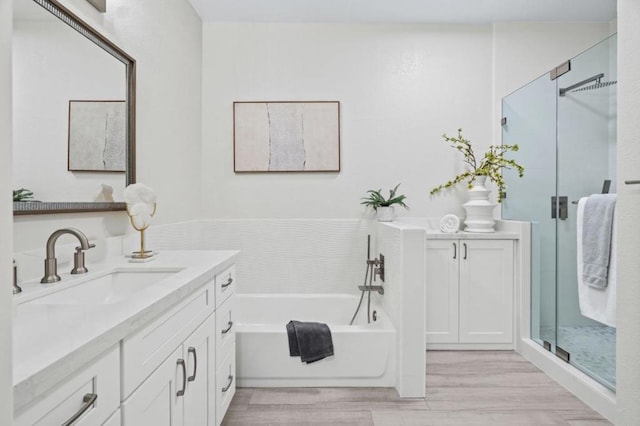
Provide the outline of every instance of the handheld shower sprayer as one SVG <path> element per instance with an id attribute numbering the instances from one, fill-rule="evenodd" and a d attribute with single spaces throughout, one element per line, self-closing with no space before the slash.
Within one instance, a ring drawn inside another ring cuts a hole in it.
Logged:
<path id="1" fill-rule="evenodd" d="M 380 259 L 370 259 L 371 247 L 371 237 L 369 233 L 367 237 L 367 254 L 365 275 L 363 285 L 357 287 L 361 292 L 361 296 L 356 310 L 351 320 L 350 325 L 353 324 L 363 301 L 365 292 L 368 292 L 367 315 L 367 322 L 371 323 L 371 292 L 376 291 L 379 295 L 384 295 L 384 288 L 380 285 L 372 285 L 378 274 L 384 283 L 384 257 L 381 253 Z"/>

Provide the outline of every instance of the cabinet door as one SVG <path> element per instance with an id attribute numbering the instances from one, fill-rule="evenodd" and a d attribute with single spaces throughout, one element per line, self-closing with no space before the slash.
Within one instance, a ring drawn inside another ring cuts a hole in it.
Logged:
<path id="1" fill-rule="evenodd" d="M 183 426 L 183 396 L 178 396 L 178 391 L 183 389 L 186 377 L 183 376 L 183 368 L 177 361 L 183 358 L 183 349 L 181 345 L 140 385 L 122 405 L 122 426 L 138 426 L 142 425 L 165 426 Z"/>
<path id="2" fill-rule="evenodd" d="M 466 240 L 461 242 L 460 259 L 460 305 L 460 343 L 511 343 L 513 339 L 513 308 L 514 254 L 513 241 L 507 240 Z"/>
<path id="3" fill-rule="evenodd" d="M 426 343 L 458 343 L 458 275 L 460 251 L 460 245 L 459 241 L 443 240 L 427 240 L 426 279 Z"/>
<path id="4" fill-rule="evenodd" d="M 184 397 L 184 426 L 203 426 L 215 424 L 215 353 L 215 314 L 212 314 L 184 343 L 186 354 L 187 370 L 188 378 L 186 391 Z"/>

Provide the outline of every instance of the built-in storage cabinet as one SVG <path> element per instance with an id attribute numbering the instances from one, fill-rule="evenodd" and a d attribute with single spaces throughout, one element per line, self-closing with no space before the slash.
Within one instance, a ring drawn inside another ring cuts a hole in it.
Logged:
<path id="1" fill-rule="evenodd" d="M 484 239 L 427 239 L 426 320 L 426 340 L 428 348 L 490 348 L 492 344 L 497 348 L 513 347 L 513 334 L 514 242 L 510 240 Z"/>
<path id="2" fill-rule="evenodd" d="M 150 323 L 127 336 L 109 351 L 84 367 L 81 371 L 20 413 L 16 413 L 15 424 L 19 426 L 44 425 L 61 425 L 79 412 L 77 425 L 138 426 L 144 425 L 163 426 L 212 426 L 221 424 L 235 391 L 235 330 L 233 320 L 233 294 L 235 287 L 235 269 L 232 265 L 176 305 L 171 307 Z M 97 395 L 97 399 L 91 400 L 92 395 Z"/>

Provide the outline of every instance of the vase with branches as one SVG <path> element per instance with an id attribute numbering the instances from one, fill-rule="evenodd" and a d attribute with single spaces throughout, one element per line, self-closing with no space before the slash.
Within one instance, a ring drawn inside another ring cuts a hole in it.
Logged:
<path id="1" fill-rule="evenodd" d="M 433 195 L 450 188 L 463 181 L 467 182 L 469 188 L 472 188 L 474 183 L 478 178 L 487 179 L 495 183 L 498 188 L 498 196 L 497 201 L 500 202 L 504 199 L 507 187 L 502 174 L 502 169 L 515 169 L 520 177 L 524 177 L 524 167 L 512 159 L 505 158 L 505 154 L 509 152 L 515 152 L 519 150 L 518 145 L 491 145 L 481 158 L 477 158 L 469 139 L 465 139 L 462 134 L 462 129 L 458 129 L 458 137 L 450 137 L 445 134 L 443 136 L 444 140 L 457 150 L 463 154 L 465 163 L 467 167 L 466 171 L 457 175 L 451 180 L 432 189 L 430 194 Z"/>

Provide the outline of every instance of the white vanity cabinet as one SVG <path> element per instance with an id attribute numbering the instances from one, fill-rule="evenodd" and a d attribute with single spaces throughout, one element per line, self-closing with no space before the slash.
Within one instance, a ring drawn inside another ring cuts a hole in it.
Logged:
<path id="1" fill-rule="evenodd" d="M 235 271 L 233 267 L 215 277 L 213 281 L 154 322 L 123 341 L 122 345 L 124 401 L 122 405 L 123 426 L 135 426 L 145 424 L 176 426 L 192 426 L 217 425 L 221 423 L 233 393 L 231 387 L 221 392 L 226 385 L 218 385 L 235 375 L 235 337 L 231 317 Z M 225 357 L 225 364 L 217 360 L 217 353 Z M 217 318 L 225 319 L 222 324 Z M 205 321 L 200 319 L 207 314 Z M 229 396 L 227 402 L 223 396 Z M 145 381 L 138 387 L 141 380 Z"/>
<path id="2" fill-rule="evenodd" d="M 24 314 L 43 311 L 42 321 L 53 317 L 52 310 L 64 321 L 70 321 L 78 309 L 87 314 L 84 318 L 95 319 L 95 332 L 91 321 L 83 330 L 84 351 L 90 353 L 93 345 L 102 345 L 98 353 L 110 347 L 108 351 L 92 360 L 83 358 L 82 352 L 71 352 L 67 355 L 74 363 L 52 357 L 48 369 L 39 371 L 38 379 L 30 378 L 13 387 L 19 396 L 14 418 L 17 426 L 46 425 L 58 426 L 75 417 L 77 426 L 212 426 L 221 424 L 235 391 L 235 331 L 233 321 L 233 295 L 236 286 L 235 269 L 232 260 L 238 253 L 233 251 L 165 251 L 163 264 L 160 258 L 151 266 L 176 270 L 175 264 L 184 265 L 182 279 L 177 272 L 173 282 L 170 277 L 158 285 L 157 291 L 151 286 L 132 295 L 131 303 L 123 302 L 118 307 L 78 305 L 71 309 L 64 305 L 37 305 L 25 307 Z M 43 378 L 50 381 L 49 390 L 27 393 L 34 386 L 41 386 Z M 77 364 L 80 368 L 67 378 L 60 372 L 73 368 Z M 64 331 L 55 324 L 45 324 L 64 336 Z M 93 310 L 102 309 L 107 315 L 93 315 Z M 55 373 L 60 373 L 57 381 L 48 378 Z M 55 361 L 65 367 L 56 371 Z M 36 329 L 46 329 L 44 322 Z M 108 327 L 102 322 L 112 320 Z M 153 300 L 154 293 L 160 295 Z"/>
<path id="3" fill-rule="evenodd" d="M 111 426 L 121 425 L 119 416 L 110 417 L 118 410 L 120 402 L 119 357 L 118 347 L 115 346 L 98 358 L 82 368 L 68 380 L 59 385 L 40 400 L 29 406 L 24 412 L 16 413 L 14 420 L 14 426 L 51 425 L 61 425 L 77 417 L 75 424 L 86 426 L 96 426 L 103 425 L 109 419 Z"/>
<path id="4" fill-rule="evenodd" d="M 468 238 L 464 239 L 428 239 L 426 261 L 426 341 L 428 349 L 507 349 L 513 347 L 513 331 L 514 248 L 514 240 Z"/>

